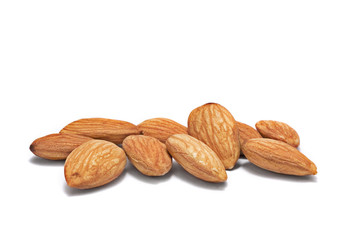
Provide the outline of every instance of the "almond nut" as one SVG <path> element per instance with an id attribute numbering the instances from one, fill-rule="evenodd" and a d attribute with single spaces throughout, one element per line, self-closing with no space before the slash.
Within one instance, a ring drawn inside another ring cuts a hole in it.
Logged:
<path id="1" fill-rule="evenodd" d="M 256 127 L 259 133 L 265 138 L 269 138 L 281 141 L 289 144 L 293 146 L 294 147 L 298 147 L 300 143 L 299 135 L 298 135 L 296 131 L 287 124 L 282 122 L 269 120 L 263 120 L 256 123 Z"/>
<path id="2" fill-rule="evenodd" d="M 91 138 L 79 135 L 60 133 L 55 133 L 57 134 L 52 134 L 44 136 L 33 141 L 33 142 L 30 146 L 30 150 L 37 156 L 43 158 L 51 160 L 65 160 L 70 153 L 76 148 L 87 141 L 91 140 Z"/>
<path id="3" fill-rule="evenodd" d="M 223 182 L 227 180 L 227 175 L 224 167 L 221 161 L 216 154 L 212 149 L 202 142 L 191 136 L 186 134 L 177 134 L 168 138 L 166 142 L 166 146 L 168 150 L 175 160 L 188 172 L 194 176 L 205 181 L 212 182 Z"/>
<path id="4" fill-rule="evenodd" d="M 154 137 L 161 141 L 161 142 L 165 143 L 168 138 L 172 135 L 177 134 L 187 134 L 187 128 L 184 126 L 170 119 L 164 118 L 152 118 L 154 119 L 149 119 L 144 121 L 138 125 L 138 129 L 140 130 L 143 135 Z"/>
<path id="5" fill-rule="evenodd" d="M 303 154 L 294 147 L 286 143 L 277 140 L 262 138 L 257 138 L 248 140 L 243 149 L 246 157 L 250 162 L 256 165 L 261 168 L 271 171 L 283 174 L 302 176 L 307 175 L 315 175 L 317 171 L 316 165 Z"/>
<path id="6" fill-rule="evenodd" d="M 102 140 L 90 140 L 76 148 L 75 150 L 70 153 L 65 162 L 64 173 L 67 184 L 71 187 L 81 189 L 86 189 L 98 187 L 106 184 L 117 178 L 124 170 L 126 163 L 126 156 L 124 151 L 119 147 L 113 143 Z"/>
<path id="7" fill-rule="evenodd" d="M 140 131 L 138 130 L 136 125 L 130 123 L 125 121 L 117 120 L 102 118 L 87 118 L 85 119 L 81 119 L 73 122 L 64 127 L 60 132 L 63 133 L 76 134 L 86 136 L 91 138 L 104 140 L 112 142 L 116 144 L 121 144 L 122 142 L 127 136 L 140 134 Z"/>
<path id="8" fill-rule="evenodd" d="M 190 135 L 198 139 L 208 145 L 215 152 L 222 162 L 226 169 L 232 169 L 239 158 L 240 152 L 240 144 L 238 128 L 235 119 L 225 107 L 215 103 L 208 103 L 193 110 L 190 114 L 188 120 L 188 131 Z"/>
<path id="9" fill-rule="evenodd" d="M 131 163 L 143 174 L 149 176 L 160 176 L 164 175 L 169 172 L 172 166 L 172 160 L 166 149 L 166 146 L 157 139 L 149 136 L 137 135 L 133 135 L 125 138 L 122 145 Z"/>

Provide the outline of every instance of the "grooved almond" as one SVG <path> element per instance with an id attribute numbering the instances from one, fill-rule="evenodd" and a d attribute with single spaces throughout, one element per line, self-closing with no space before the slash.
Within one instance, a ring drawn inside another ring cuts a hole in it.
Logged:
<path id="1" fill-rule="evenodd" d="M 237 124 L 239 132 L 240 143 L 241 149 L 241 153 L 243 153 L 243 147 L 248 140 L 254 138 L 262 138 L 262 137 L 258 131 L 252 127 L 246 124 L 239 122 L 237 122 Z"/>
<path id="2" fill-rule="evenodd" d="M 293 146 L 294 147 L 298 147 L 300 143 L 300 141 L 299 136 L 296 131 L 287 124 L 282 122 L 269 120 L 263 120 L 256 123 L 256 127 L 260 134 L 265 138 L 269 138 L 281 141 L 289 144 Z"/>
<path id="3" fill-rule="evenodd" d="M 248 140 L 243 149 L 246 157 L 250 162 L 256 165 L 261 168 L 271 171 L 284 174 L 301 176 L 308 175 L 315 175 L 317 171 L 316 165 L 303 154 L 294 147 L 286 143 L 277 140 L 262 138 L 257 138 Z"/>
<path id="4" fill-rule="evenodd" d="M 69 186 L 80 189 L 86 189 L 93 188 L 107 184 L 117 178 L 124 170 L 126 163 L 126 156 L 124 151 L 119 147 L 113 143 L 102 140 L 90 140 L 76 148 L 67 158 L 65 162 L 64 172 L 66 181 Z"/>
<path id="5" fill-rule="evenodd" d="M 164 175 L 169 172 L 172 166 L 172 160 L 166 149 L 166 146 L 157 139 L 152 137 L 141 135 L 133 135 L 125 138 L 122 145 L 131 163 L 143 174 L 149 176 L 160 176 Z"/>
<path id="6" fill-rule="evenodd" d="M 207 144 L 219 157 L 226 169 L 232 169 L 238 160 L 240 153 L 240 145 L 239 134 L 236 122 L 234 118 L 226 108 L 216 103 L 208 103 L 193 110 L 190 114 L 188 120 L 188 133 L 192 136 Z"/>
<path id="7" fill-rule="evenodd" d="M 227 180 L 227 175 L 224 167 L 221 161 L 213 150 L 205 144 L 197 139 L 186 134 L 176 134 L 168 138 L 166 142 L 166 146 L 168 150 L 175 160 L 188 172 L 196 177 L 205 181 L 212 182 L 223 182 Z"/>
<path id="8" fill-rule="evenodd" d="M 140 130 L 142 134 L 156 138 L 162 142 L 165 143 L 168 138 L 172 135 L 177 134 L 187 134 L 187 128 L 184 126 L 170 119 L 164 118 L 152 118 L 154 119 L 149 119 L 144 121 L 138 125 L 138 129 Z"/>
<path id="9" fill-rule="evenodd" d="M 91 138 L 83 136 L 71 134 L 59 133 L 51 134 L 34 140 L 30 146 L 30 150 L 37 156 L 43 158 L 51 160 L 65 160 L 67 157 L 75 148 L 88 141 L 92 139 Z"/>
<path id="10" fill-rule="evenodd" d="M 127 136 L 140 134 L 140 132 L 137 128 L 137 126 L 131 123 L 125 121 L 117 120 L 102 118 L 84 118 L 86 119 L 81 119 L 73 122 L 64 127 L 60 132 L 63 133 L 76 134 L 86 136 L 91 138 L 104 140 L 112 142 L 116 144 L 120 144 Z"/>

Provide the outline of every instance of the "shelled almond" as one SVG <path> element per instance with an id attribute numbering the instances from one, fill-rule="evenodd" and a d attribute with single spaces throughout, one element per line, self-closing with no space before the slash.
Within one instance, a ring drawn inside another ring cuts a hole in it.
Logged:
<path id="1" fill-rule="evenodd" d="M 201 179 L 205 181 L 214 182 L 223 182 L 227 180 L 227 175 L 224 166 L 219 158 L 213 150 L 204 143 L 197 139 L 186 134 L 177 134 L 170 137 L 166 142 L 166 146 L 170 153 L 179 164 L 188 172 L 196 177 Z"/>
<path id="2" fill-rule="evenodd" d="M 167 139 L 171 136 L 175 134 L 187 134 L 187 127 L 184 126 L 170 119 L 164 118 L 152 118 L 154 119 L 149 119 L 144 121 L 137 126 L 139 130 L 143 135 L 150 136 L 156 138 L 162 142 L 165 143 Z"/>
<path id="3" fill-rule="evenodd" d="M 309 175 L 314 175 L 317 173 L 317 169 L 314 163 L 310 160 L 302 153 L 292 146 L 286 143 L 277 140 L 261 138 L 251 139 L 245 144 L 244 149 L 244 153 L 248 160 L 254 164 L 260 167 L 274 172 L 291 175 L 296 175 L 300 176 Z"/>
<path id="4" fill-rule="evenodd" d="M 149 176 L 160 176 L 164 175 L 169 172 L 172 166 L 172 162 L 171 157 L 168 153 L 165 144 L 161 143 L 158 139 L 148 136 L 140 135 L 131 135 L 124 140 L 122 145 L 131 163 L 143 174 Z"/>
<path id="5" fill-rule="evenodd" d="M 269 120 L 262 120 L 256 123 L 256 127 L 259 133 L 265 138 L 269 138 L 281 141 L 289 144 L 294 147 L 298 147 L 300 143 L 300 139 L 298 133 L 291 127 L 287 124 L 282 122 Z"/>
<path id="6" fill-rule="evenodd" d="M 74 134 L 58 133 L 54 134 L 50 134 L 32 141 L 34 142 L 30 146 L 30 150 L 37 156 L 43 158 L 51 160 L 65 160 L 70 153 L 77 147 L 86 142 L 92 139 L 88 137 Z"/>
<path id="7" fill-rule="evenodd" d="M 193 110 L 190 114 L 188 120 L 188 131 L 190 135 L 198 139 L 208 145 L 219 157 L 226 169 L 232 169 L 235 165 L 240 155 L 240 144 L 238 128 L 235 120 L 231 113 L 224 107 L 219 104 L 213 103 L 208 103 Z"/>
<path id="8" fill-rule="evenodd" d="M 124 150 L 113 143 L 102 140 L 91 140 L 81 145 L 73 151 L 67 158 L 65 162 L 64 171 L 66 181 L 69 186 L 80 189 L 87 189 L 102 186 L 116 179 L 124 170 L 126 163 L 126 156 Z"/>
<path id="9" fill-rule="evenodd" d="M 140 132 L 137 127 L 137 126 L 131 123 L 125 121 L 119 120 L 110 119 L 102 118 L 85 118 L 72 122 L 64 127 L 60 132 L 61 133 L 75 134 L 89 137 L 95 139 L 99 139 L 108 141 L 112 142 L 116 144 L 121 144 L 122 142 L 127 136 L 140 134 Z"/>

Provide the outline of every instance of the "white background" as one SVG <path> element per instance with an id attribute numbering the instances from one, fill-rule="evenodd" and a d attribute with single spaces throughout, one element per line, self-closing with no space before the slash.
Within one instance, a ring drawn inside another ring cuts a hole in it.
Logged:
<path id="1" fill-rule="evenodd" d="M 1 239 L 262 239 L 359 239 L 359 173 L 360 169 L 359 144 L 359 130 L 360 30 L 360 1 L 306 1 L 201 1 L 195 0 L 165 1 L 30 1 L 2 0 L 0 4 L 1 158 L 1 203 L 0 207 Z M 209 184 L 193 178 L 176 164 L 168 175 L 160 178 L 150 178 L 141 175 L 128 163 L 124 174 L 111 184 L 94 190 L 80 191 L 67 187 L 63 174 L 63 161 L 54 162 L 34 157 L 28 148 L 34 139 L 58 131 L 71 121 L 87 117 L 101 117 L 125 120 L 137 124 L 148 118 L 167 117 L 186 125 L 188 115 L 191 110 L 207 102 L 217 102 L 229 109 L 237 120 L 253 126 L 258 120 L 269 119 L 286 122 L 297 130 L 301 139 L 300 150 L 318 165 L 318 175 L 313 177 L 293 177 L 276 174 L 262 170 L 242 158 L 234 171 L 228 171 L 228 181 L 224 184 Z"/>

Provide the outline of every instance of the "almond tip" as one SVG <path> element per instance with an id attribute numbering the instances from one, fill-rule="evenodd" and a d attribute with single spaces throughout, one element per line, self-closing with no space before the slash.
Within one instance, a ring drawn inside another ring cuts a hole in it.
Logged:
<path id="1" fill-rule="evenodd" d="M 313 163 L 311 167 L 311 171 L 312 175 L 316 175 L 317 173 L 317 168 L 315 164 Z"/>
<path id="2" fill-rule="evenodd" d="M 35 148 L 34 144 L 31 144 L 29 148 L 31 152 L 33 152 L 34 154 Z"/>

